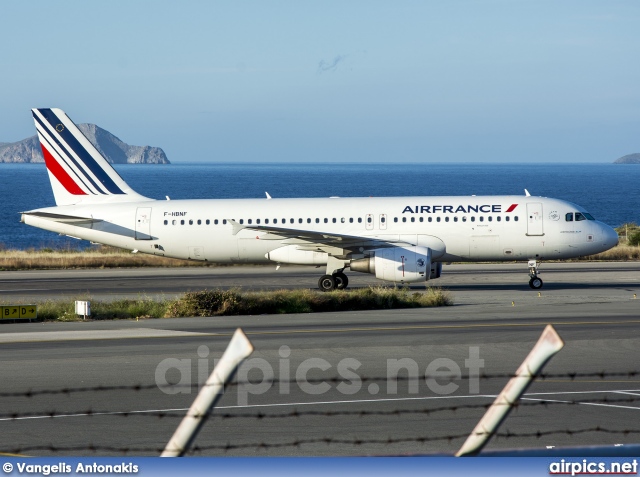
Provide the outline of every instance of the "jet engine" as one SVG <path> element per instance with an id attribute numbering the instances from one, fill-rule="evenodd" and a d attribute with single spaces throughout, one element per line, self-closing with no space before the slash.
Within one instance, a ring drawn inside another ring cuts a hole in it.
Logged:
<path id="1" fill-rule="evenodd" d="M 430 248 L 418 246 L 408 246 L 404 247 L 391 247 L 372 250 L 369 257 L 350 261 L 350 267 L 352 271 L 374 274 L 379 279 L 402 283 L 423 282 L 439 276 L 441 267 L 434 267 L 431 261 L 432 252 Z"/>

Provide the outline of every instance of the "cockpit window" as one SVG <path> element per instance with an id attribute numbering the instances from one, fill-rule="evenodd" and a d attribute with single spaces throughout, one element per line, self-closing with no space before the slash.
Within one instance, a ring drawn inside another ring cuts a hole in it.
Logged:
<path id="1" fill-rule="evenodd" d="M 580 213 L 582 212 L 576 212 L 575 214 L 573 213 L 567 213 L 565 217 L 565 220 L 569 222 L 574 220 L 574 214 L 575 216 L 575 221 L 591 220 L 595 220 L 595 218 L 590 214 L 586 212 Z"/>

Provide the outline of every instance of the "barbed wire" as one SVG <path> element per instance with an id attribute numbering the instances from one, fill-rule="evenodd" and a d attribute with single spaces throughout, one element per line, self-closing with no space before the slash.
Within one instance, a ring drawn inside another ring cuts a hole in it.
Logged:
<path id="1" fill-rule="evenodd" d="M 466 410 L 488 409 L 494 403 L 484 403 L 480 404 L 467 404 L 429 408 L 382 410 L 378 411 L 364 410 L 318 411 L 313 410 L 305 411 L 294 410 L 289 412 L 275 413 L 218 412 L 214 409 L 211 413 L 190 415 L 197 418 L 207 416 L 213 419 L 225 420 L 230 419 L 279 419 L 313 417 L 341 417 L 345 416 L 366 417 L 376 417 L 410 415 L 427 415 L 445 412 L 454 412 Z M 187 410 L 147 411 L 143 410 L 135 411 L 111 411 L 87 409 L 82 411 L 66 412 L 58 412 L 54 411 L 21 413 L 17 412 L 10 412 L 0 413 L 0 420 L 4 421 L 37 418 L 44 419 L 49 418 L 107 416 L 130 417 L 139 416 L 159 418 L 184 418 Z M 614 399 L 605 397 L 600 399 L 580 400 L 550 400 L 535 398 L 537 401 L 521 400 L 514 403 L 501 403 L 497 406 L 508 406 L 515 409 L 522 408 L 558 406 L 593 405 L 608 405 L 613 406 L 625 404 L 632 404 L 640 402 L 640 396 Z M 479 398 L 494 399 L 493 396 L 478 395 Z"/>
<path id="2" fill-rule="evenodd" d="M 441 436 L 426 436 L 378 439 L 356 439 L 324 437 L 320 438 L 298 439 L 291 441 L 271 443 L 263 442 L 254 443 L 195 445 L 186 453 L 193 454 L 211 451 L 218 451 L 227 452 L 235 450 L 246 450 L 250 449 L 261 450 L 298 447 L 315 444 L 360 446 L 369 445 L 388 445 L 411 443 L 424 444 L 434 442 L 452 441 L 467 438 L 469 433 Z M 57 446 L 51 445 L 32 445 L 5 449 L 4 453 L 17 454 L 24 454 L 32 452 L 47 451 L 52 453 L 103 452 L 126 454 L 137 453 L 148 455 L 152 454 L 159 454 L 165 449 L 161 447 L 113 446 L 92 444 L 81 446 Z M 518 438 L 539 438 L 557 435 L 565 435 L 571 437 L 583 434 L 592 433 L 626 436 L 640 434 L 640 430 L 630 429 L 610 429 L 597 426 L 596 427 L 577 429 L 564 429 L 518 433 L 509 431 L 496 433 L 494 437 L 509 439 Z"/>
<path id="3" fill-rule="evenodd" d="M 480 379 L 484 380 L 503 379 L 510 379 L 519 376 L 511 374 L 454 375 L 436 374 L 416 377 L 406 376 L 345 378 L 347 377 L 317 378 L 307 378 L 303 380 L 292 379 L 286 380 L 269 379 L 265 381 L 273 385 L 310 384 L 334 384 L 359 382 L 363 383 L 380 381 L 395 382 L 403 382 L 429 380 L 457 380 Z M 218 382 L 207 384 L 202 383 L 178 384 L 170 384 L 164 385 L 154 384 L 116 385 L 101 385 L 90 387 L 68 387 L 57 389 L 52 389 L 0 392 L 0 398 L 21 397 L 31 398 L 36 396 L 64 394 L 68 395 L 78 393 L 117 391 L 132 391 L 137 392 L 155 389 L 163 389 L 174 390 L 184 388 L 199 388 L 222 384 Z M 640 371 L 612 372 L 599 371 L 599 372 L 581 373 L 577 372 L 565 373 L 542 373 L 535 376 L 535 381 L 541 381 L 553 379 L 568 379 L 572 381 L 582 378 L 597 378 L 601 379 L 614 378 L 625 378 L 629 379 L 640 377 Z M 261 384 L 262 380 L 253 381 L 249 380 L 240 381 L 234 380 L 224 384 L 225 387 L 231 387 Z"/>

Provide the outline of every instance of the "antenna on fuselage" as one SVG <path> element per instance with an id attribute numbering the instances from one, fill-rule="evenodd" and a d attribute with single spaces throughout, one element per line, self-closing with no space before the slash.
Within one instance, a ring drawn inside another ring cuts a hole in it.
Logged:
<path id="1" fill-rule="evenodd" d="M 524 189 L 525 193 L 525 196 L 530 197 L 531 195 L 527 189 Z"/>
<path id="2" fill-rule="evenodd" d="M 273 199 L 272 198 L 269 193 L 265 191 L 266 196 L 267 200 Z"/>

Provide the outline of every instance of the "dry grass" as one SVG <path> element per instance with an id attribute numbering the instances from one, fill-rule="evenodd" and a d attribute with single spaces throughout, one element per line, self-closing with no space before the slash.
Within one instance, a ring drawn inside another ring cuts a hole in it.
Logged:
<path id="1" fill-rule="evenodd" d="M 188 293 L 179 299 L 169 303 L 166 312 L 166 317 L 274 314 L 370 310 L 446 306 L 453 304 L 448 292 L 438 288 L 429 288 L 424 292 L 413 292 L 406 288 L 369 287 L 352 290 L 338 290 L 326 293 L 304 289 L 300 290 L 283 290 L 263 292 L 241 292 L 237 290 L 209 290 Z"/>
<path id="2" fill-rule="evenodd" d="M 209 290 L 187 293 L 177 300 L 127 299 L 110 302 L 91 301 L 92 320 L 149 318 L 202 317 L 236 315 L 253 315 L 365 310 L 446 306 L 451 305 L 452 301 L 448 293 L 438 288 L 429 288 L 424 292 L 415 292 L 405 288 L 370 287 L 361 289 L 337 291 L 326 293 L 308 290 L 285 290 L 258 292 L 243 292 L 239 290 Z M 44 321 L 79 321 L 83 319 L 75 314 L 74 300 L 49 300 L 38 304 L 38 319 Z"/>
<path id="3" fill-rule="evenodd" d="M 602 253 L 578 258 L 575 260 L 588 261 L 629 261 L 640 260 L 640 247 L 623 244 L 620 244 L 615 247 Z"/>
<path id="4" fill-rule="evenodd" d="M 83 251 L 73 250 L 35 249 L 23 250 L 0 250 L 0 270 L 56 269 L 99 268 L 150 267 L 189 267 L 216 266 L 212 263 L 168 258 L 144 254 L 133 254 L 128 251 L 111 247 L 95 247 Z"/>

